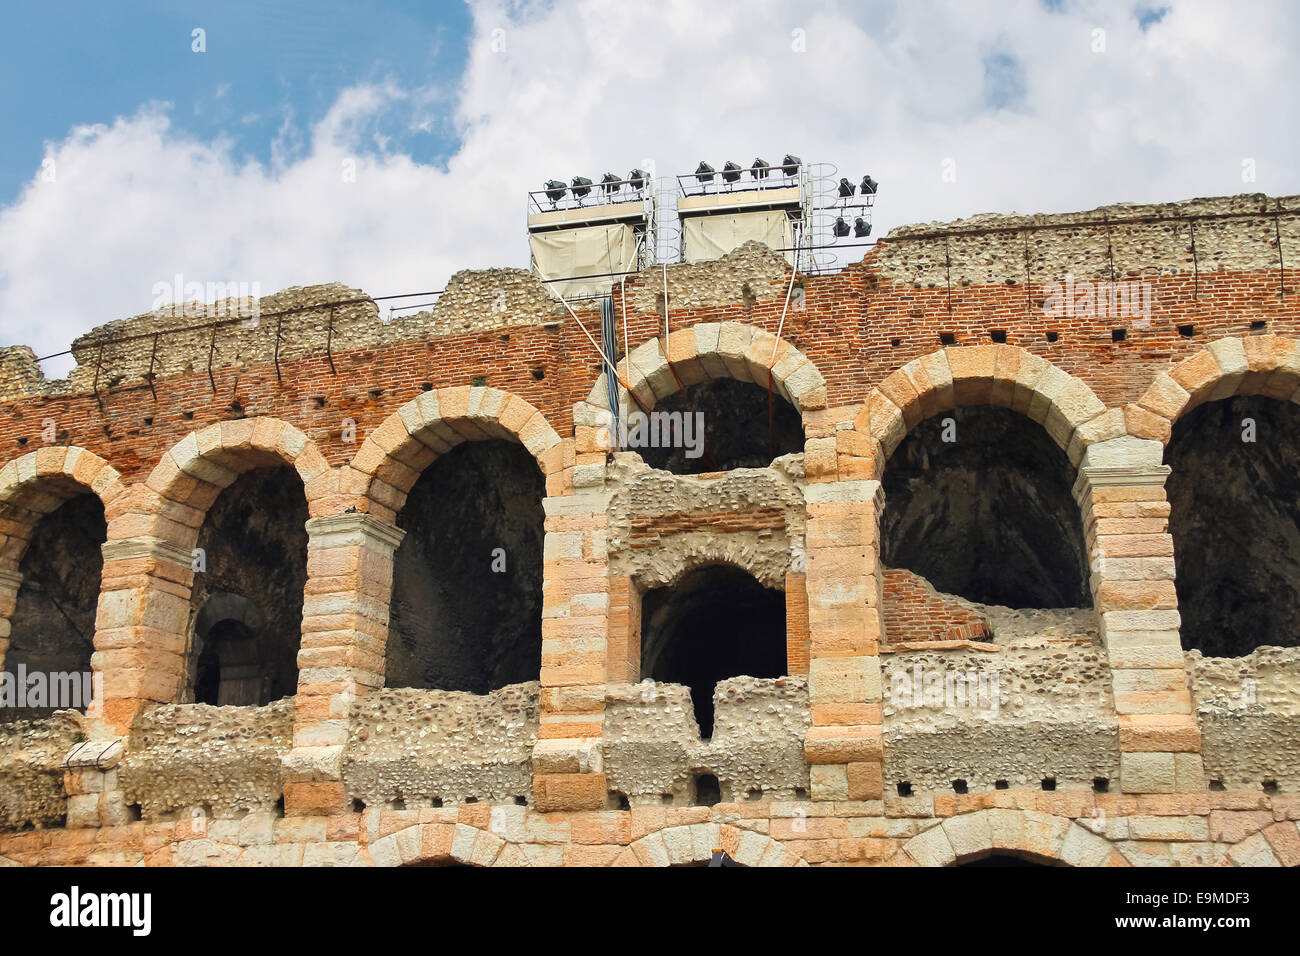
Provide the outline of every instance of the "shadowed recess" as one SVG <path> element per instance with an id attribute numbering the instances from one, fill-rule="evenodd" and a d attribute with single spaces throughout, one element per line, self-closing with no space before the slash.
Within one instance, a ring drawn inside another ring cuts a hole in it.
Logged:
<path id="1" fill-rule="evenodd" d="M 714 714 L 713 692 L 718 681 L 739 676 L 774 678 L 787 674 L 785 593 L 766 587 L 746 572 L 729 564 L 704 565 L 685 574 L 675 585 L 648 590 L 642 601 L 642 676 L 661 682 L 683 684 L 689 687 L 696 720 L 703 738 L 712 737 Z"/>
<path id="2" fill-rule="evenodd" d="M 936 589 L 980 603 L 1018 608 L 1088 607 L 1085 544 L 1080 513 L 1071 492 L 1075 473 L 1067 458 L 1041 426 L 1009 409 L 977 405 L 934 416 L 915 427 L 889 458 L 883 478 L 886 505 L 882 517 L 882 559 L 887 566 L 905 568 L 928 579 Z"/>
<path id="3" fill-rule="evenodd" d="M 1171 469 L 1167 483 L 1183 646 L 1211 656 L 1238 657 L 1262 645 L 1298 646 L 1300 637 L 1300 408 L 1290 402 L 1255 396 L 1238 396 L 1202 405 L 1176 422 L 1164 459 Z"/>
<path id="4" fill-rule="evenodd" d="M 633 447 L 648 465 L 677 474 L 698 474 L 744 467 L 766 467 L 775 457 L 804 451 L 804 436 L 801 416 L 794 407 L 777 393 L 772 394 L 770 430 L 767 387 L 732 379 L 721 378 L 694 385 L 659 400 L 653 411 L 686 414 L 702 413 L 703 431 L 702 455 L 691 458 L 683 447 Z M 684 423 L 680 432 L 676 432 L 678 445 L 691 436 L 698 442 L 699 430 L 689 431 Z"/>
<path id="5" fill-rule="evenodd" d="M 414 485 L 397 522 L 407 533 L 395 556 L 393 594 L 386 658 L 386 686 L 487 693 L 507 685 L 538 679 L 541 661 L 542 576 L 544 480 L 533 457 L 518 442 L 497 439 L 465 442 L 435 461 Z"/>
<path id="6" fill-rule="evenodd" d="M 23 576 L 11 622 L 11 643 L 4 661 L 4 670 L 16 674 L 20 665 L 29 673 L 85 674 L 91 670 L 91 658 L 102 567 L 102 549 L 107 529 L 102 503 L 97 496 L 85 492 L 68 500 L 39 521 L 18 569 Z M 0 721 L 49 715 L 55 707 L 31 708 L 4 707 L 0 709 Z"/>
<path id="7" fill-rule="evenodd" d="M 192 599 L 194 611 L 193 639 L 189 668 L 195 702 L 226 705 L 262 705 L 297 693 L 297 656 L 301 639 L 303 596 L 307 573 L 308 509 L 300 477 L 290 466 L 252 468 L 223 490 L 210 509 L 197 539 L 207 569 L 196 571 Z"/>

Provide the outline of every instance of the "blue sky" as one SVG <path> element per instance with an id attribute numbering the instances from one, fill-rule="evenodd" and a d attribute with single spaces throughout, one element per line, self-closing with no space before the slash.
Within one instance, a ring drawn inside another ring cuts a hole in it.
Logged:
<path id="1" fill-rule="evenodd" d="M 1251 192 L 1300 194 L 1300 135 L 1296 127 L 1300 6 L 1291 0 L 1255 0 L 1248 7 L 1222 0 L 745 0 L 742 16 L 701 0 L 473 0 L 466 2 L 228 2 L 14 4 L 0 13 L 0 343 L 28 343 L 42 355 L 57 352 L 97 325 L 151 310 L 159 282 L 249 282 L 266 294 L 293 285 L 341 282 L 376 296 L 441 288 L 457 269 L 528 265 L 524 197 L 546 180 L 644 167 L 662 178 L 709 163 L 794 153 L 856 179 L 868 171 L 879 181 L 874 234 L 904 223 L 946 221 L 986 212 L 1046 213 Z M 205 53 L 192 52 L 195 28 L 204 29 Z M 45 365 L 47 375 L 65 374 L 67 363 Z"/>
<path id="2" fill-rule="evenodd" d="M 7 5 L 0 49 L 0 104 L 6 146 L 0 153 L 0 202 L 11 203 L 43 159 L 45 142 L 64 138 L 71 127 L 132 114 L 149 101 L 168 102 L 174 128 L 203 138 L 231 137 L 238 152 L 269 162 L 272 142 L 285 123 L 301 127 L 323 117 L 344 87 L 390 79 L 405 85 L 438 85 L 451 103 L 466 65 L 470 28 L 469 8 L 460 2 L 370 2 L 331 0 L 264 2 L 225 0 L 220 3 L 131 2 L 122 4 L 80 1 Z M 392 123 L 383 128 L 394 144 L 423 163 L 444 163 L 457 141 L 447 115 L 426 131 Z M 206 52 L 194 53 L 194 29 L 204 29 Z"/>

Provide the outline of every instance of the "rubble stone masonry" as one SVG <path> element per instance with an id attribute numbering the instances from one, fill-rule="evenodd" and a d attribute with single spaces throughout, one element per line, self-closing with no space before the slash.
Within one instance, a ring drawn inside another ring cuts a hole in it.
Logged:
<path id="1" fill-rule="evenodd" d="M 254 303 L 229 301 L 193 314 L 150 313 L 99 326 L 74 342 L 75 370 L 48 381 L 27 346 L 0 347 L 0 663 L 24 588 L 23 557 L 41 535 L 41 519 L 78 493 L 98 496 L 108 525 L 90 665 L 102 680 L 88 711 L 0 723 L 0 863 L 196 865 L 662 865 L 703 862 L 719 847 L 745 865 L 952 865 L 1000 852 L 1069 865 L 1300 865 L 1300 773 L 1294 741 L 1300 716 L 1300 653 L 1270 646 L 1230 661 L 1183 650 L 1164 455 L 1175 422 L 1199 405 L 1244 393 L 1300 402 L 1300 197 L 1241 196 L 1038 216 L 999 215 L 895 229 L 861 260 L 836 273 L 798 276 L 794 308 L 785 309 L 792 276 L 781 255 L 754 242 L 715 262 L 652 268 L 613 286 L 622 413 L 715 378 L 740 379 L 790 404 L 804 422 L 804 449 L 761 467 L 685 477 L 654 469 L 612 443 L 605 371 L 579 323 L 599 337 L 600 310 L 581 302 L 574 317 L 525 269 L 456 273 L 431 310 L 391 320 L 365 292 L 334 284 L 284 290 Z M 423 470 L 462 441 L 518 441 L 545 478 L 541 653 L 535 680 L 480 695 L 383 686 L 398 514 Z M 1091 609 L 1011 611 L 940 594 L 920 575 L 881 565 L 882 480 L 891 454 L 918 423 L 961 406 L 1006 407 L 1047 432 L 1069 463 L 1089 558 Z M 297 694 L 261 707 L 191 704 L 195 546 L 209 508 L 242 472 L 272 464 L 294 469 L 310 512 Z M 642 679 L 642 595 L 708 563 L 734 564 L 786 596 L 786 677 L 737 676 L 716 685 L 713 735 L 700 735 L 685 687 Z M 998 675 L 997 701 L 899 699 L 930 672 Z"/>

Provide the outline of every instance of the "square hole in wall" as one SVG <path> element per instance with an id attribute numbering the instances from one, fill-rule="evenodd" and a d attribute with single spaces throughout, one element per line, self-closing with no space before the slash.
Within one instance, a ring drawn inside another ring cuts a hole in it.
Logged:
<path id="1" fill-rule="evenodd" d="M 1046 338 L 1049 343 L 1056 343 L 1059 339 L 1059 333 L 1055 331 L 1048 331 L 1046 334 Z"/>
<path id="2" fill-rule="evenodd" d="M 964 794 L 968 793 L 968 785 L 966 780 L 962 779 L 952 780 L 951 786 L 954 792 L 958 794 Z"/>
<path id="3" fill-rule="evenodd" d="M 991 339 L 994 343 L 1003 344 L 1007 342 L 1007 332 L 1004 330 L 994 330 L 990 332 Z"/>
<path id="4" fill-rule="evenodd" d="M 1279 786 L 1276 780 L 1271 779 L 1262 780 L 1262 787 L 1265 793 L 1272 794 L 1277 794 L 1279 791 Z"/>
<path id="5" fill-rule="evenodd" d="M 897 348 L 901 346 L 901 338 L 892 338 L 891 341 L 891 347 Z"/>
<path id="6" fill-rule="evenodd" d="M 1053 777 L 1046 777 L 1041 782 L 1041 788 L 1045 791 L 1056 791 L 1056 779 Z"/>
<path id="7" fill-rule="evenodd" d="M 487 376 L 484 375 L 472 376 L 471 383 L 473 387 L 487 387 Z"/>
<path id="8" fill-rule="evenodd" d="M 1265 331 L 1267 327 L 1267 322 L 1264 320 L 1254 320 L 1250 322 L 1250 331 Z"/>
<path id="9" fill-rule="evenodd" d="M 1177 328 L 1179 335 L 1185 338 L 1193 337 L 1195 333 L 1195 326 L 1190 324 L 1186 324 L 1184 325 L 1179 325 Z"/>
<path id="10" fill-rule="evenodd" d="M 952 332 L 941 332 L 939 335 L 941 345 L 946 346 L 950 346 L 956 344 L 956 335 Z"/>
<path id="11" fill-rule="evenodd" d="M 1221 792 L 1226 789 L 1224 784 L 1221 780 L 1213 779 L 1209 781 L 1209 791 Z"/>
<path id="12" fill-rule="evenodd" d="M 1105 793 L 1109 792 L 1109 779 L 1104 777 L 1095 777 L 1093 780 L 1093 791 L 1097 793 Z"/>
<path id="13" fill-rule="evenodd" d="M 1111 342 L 1121 342 L 1126 340 L 1127 333 L 1125 328 L 1117 328 L 1111 330 Z"/>
<path id="14" fill-rule="evenodd" d="M 908 782 L 899 782 L 897 785 L 897 793 L 899 797 L 909 797 L 913 795 L 912 785 Z"/>
<path id="15" fill-rule="evenodd" d="M 1009 789 L 1009 784 L 1007 780 L 1003 779 L 998 779 L 1000 780 L 996 780 L 994 785 L 996 790 L 1005 790 Z"/>

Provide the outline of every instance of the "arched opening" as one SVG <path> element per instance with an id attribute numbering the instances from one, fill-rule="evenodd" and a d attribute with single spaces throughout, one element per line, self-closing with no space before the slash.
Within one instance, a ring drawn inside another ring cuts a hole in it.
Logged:
<path id="1" fill-rule="evenodd" d="M 722 377 L 694 385 L 659 400 L 648 422 L 647 434 L 669 434 L 669 442 L 654 448 L 639 440 L 635 429 L 636 417 L 628 419 L 628 446 L 639 453 L 648 466 L 684 475 L 725 471 L 745 467 L 764 467 L 780 456 L 804 451 L 804 435 L 800 413 L 778 393 L 772 392 L 770 404 L 767 386 Z M 666 424 L 656 429 L 656 422 L 673 424 L 670 430 Z"/>
<path id="2" fill-rule="evenodd" d="M 215 705 L 263 705 L 296 693 L 304 591 L 307 573 L 308 509 L 301 481 L 292 467 L 278 466 L 248 470 L 224 490 L 209 510 L 198 536 L 198 558 L 192 595 L 193 639 L 190 660 L 192 700 Z"/>
<path id="3" fill-rule="evenodd" d="M 102 567 L 102 549 L 107 529 L 103 506 L 98 496 L 82 492 L 64 502 L 38 522 L 18 568 L 22 578 L 11 620 L 10 646 L 4 660 L 4 670 L 12 675 L 44 675 L 22 695 L 22 706 L 15 700 L 0 708 L 0 720 L 46 716 L 61 708 L 84 709 L 89 703 L 91 659 Z"/>
<path id="4" fill-rule="evenodd" d="M 516 441 L 496 439 L 463 442 L 429 466 L 412 488 L 397 523 L 407 533 L 395 555 L 393 593 L 386 658 L 386 686 L 486 693 L 511 684 L 538 680 L 541 658 L 543 513 L 544 479 L 533 457 Z"/>
<path id="5" fill-rule="evenodd" d="M 957 868 L 982 868 L 986 867 L 1007 868 L 1030 868 L 1063 866 L 1059 861 L 1034 855 L 1026 852 L 1018 851 L 990 850 L 985 854 L 964 858 L 953 864 Z"/>
<path id="6" fill-rule="evenodd" d="M 904 568 L 926 578 L 936 589 L 977 603 L 1018 608 L 1060 608 L 1088 606 L 1087 566 L 1081 516 L 1072 493 L 1074 470 L 1065 455 L 1041 426 L 1014 411 L 994 406 L 972 406 L 937 415 L 918 424 L 899 445 L 888 462 L 883 479 L 886 505 L 881 520 L 882 560 L 890 568 Z"/>
<path id="7" fill-rule="evenodd" d="M 1293 646 L 1300 644 L 1300 407 L 1283 400 L 1243 395 L 1204 404 L 1176 421 L 1164 458 L 1171 470 L 1167 483 L 1183 646 L 1210 656 L 1243 657 L 1262 645 Z"/>
<path id="8" fill-rule="evenodd" d="M 689 686 L 696 721 L 703 739 L 712 737 L 714 718 L 714 688 L 719 681 L 738 676 L 777 678 L 787 673 L 785 594 L 780 590 L 765 587 L 746 571 L 730 565 L 716 564 L 697 567 L 683 575 L 676 584 L 647 591 L 642 600 L 642 648 L 641 674 L 656 681 Z"/>

